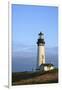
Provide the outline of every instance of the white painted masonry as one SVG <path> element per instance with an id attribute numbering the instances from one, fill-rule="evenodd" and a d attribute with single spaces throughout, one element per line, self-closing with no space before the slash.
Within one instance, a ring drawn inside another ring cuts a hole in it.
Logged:
<path id="1" fill-rule="evenodd" d="M 38 64 L 40 67 L 40 65 L 45 63 L 45 46 L 44 45 L 40 45 L 39 47 L 38 45 Z"/>
<path id="2" fill-rule="evenodd" d="M 44 66 L 44 71 L 47 71 L 55 69 L 54 68 L 54 66 L 48 67 L 50 66 Z"/>

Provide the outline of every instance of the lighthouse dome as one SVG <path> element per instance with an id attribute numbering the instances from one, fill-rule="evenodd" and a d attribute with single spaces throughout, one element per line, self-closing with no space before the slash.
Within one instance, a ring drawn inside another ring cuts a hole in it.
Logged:
<path id="1" fill-rule="evenodd" d="M 42 44 L 43 46 L 45 43 L 44 38 L 44 34 L 40 32 L 39 34 L 39 38 L 37 42 L 38 45 Z"/>

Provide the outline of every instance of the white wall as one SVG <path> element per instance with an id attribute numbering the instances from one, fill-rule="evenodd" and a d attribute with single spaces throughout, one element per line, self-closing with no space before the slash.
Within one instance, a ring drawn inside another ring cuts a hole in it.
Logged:
<path id="1" fill-rule="evenodd" d="M 44 63 L 45 63 L 45 46 L 38 46 L 38 64 L 39 66 Z M 43 54 L 43 59 L 42 57 Z"/>
<path id="2" fill-rule="evenodd" d="M 44 71 L 47 71 L 55 69 L 54 68 L 54 66 L 48 67 L 49 66 L 44 66 Z"/>

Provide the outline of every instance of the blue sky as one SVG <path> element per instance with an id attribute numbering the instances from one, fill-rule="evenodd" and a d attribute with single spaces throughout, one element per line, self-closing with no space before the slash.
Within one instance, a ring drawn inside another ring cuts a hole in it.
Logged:
<path id="1" fill-rule="evenodd" d="M 20 54 L 20 57 L 30 57 L 28 56 L 32 57 L 32 55 L 35 56 L 35 54 L 37 51 L 36 52 L 37 47 L 36 43 L 38 38 L 38 34 L 40 31 L 44 33 L 45 43 L 46 43 L 45 46 L 47 48 L 54 48 L 58 47 L 58 40 L 57 42 L 58 38 L 58 9 L 57 7 L 43 6 L 39 6 L 25 5 L 21 5 L 13 4 L 12 7 L 12 26 L 13 40 L 12 39 L 13 43 L 13 54 L 14 56 L 16 52 L 16 56 L 19 56 Z"/>

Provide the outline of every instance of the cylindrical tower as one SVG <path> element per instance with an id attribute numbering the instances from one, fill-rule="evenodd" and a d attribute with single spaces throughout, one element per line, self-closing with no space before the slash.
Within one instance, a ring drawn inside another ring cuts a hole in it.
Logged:
<path id="1" fill-rule="evenodd" d="M 37 43 L 38 48 L 37 55 L 37 68 L 39 68 L 41 64 L 44 64 L 45 62 L 45 43 L 44 38 L 44 34 L 40 32 L 39 35 L 39 37 Z"/>

